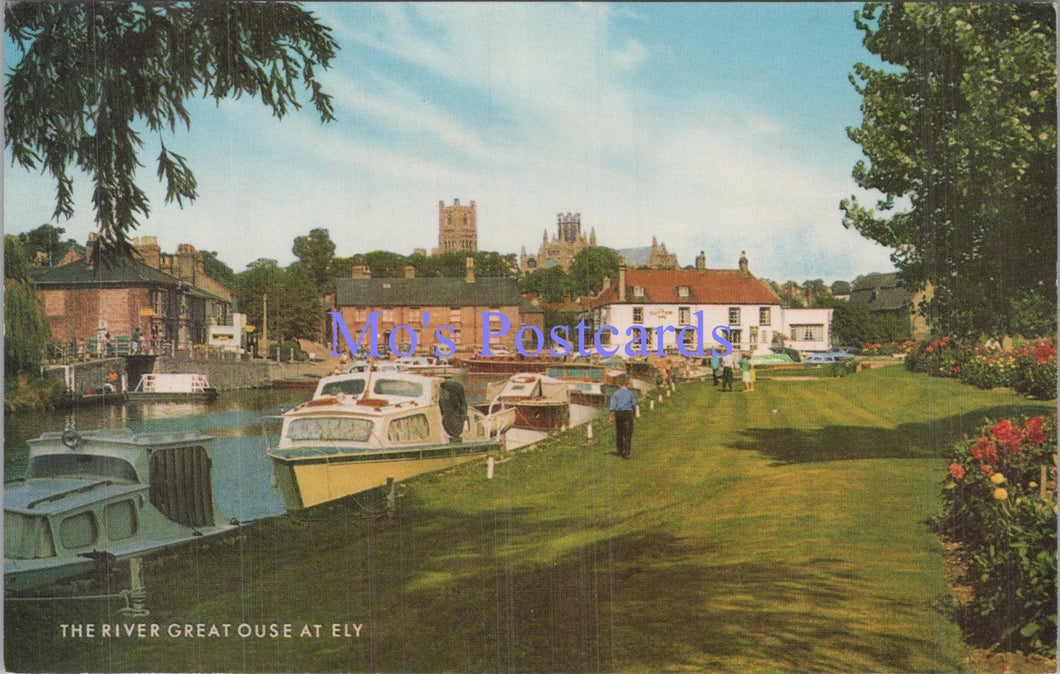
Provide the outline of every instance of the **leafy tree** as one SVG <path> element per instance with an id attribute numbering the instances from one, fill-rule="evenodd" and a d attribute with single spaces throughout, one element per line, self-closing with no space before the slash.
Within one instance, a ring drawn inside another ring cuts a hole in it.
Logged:
<path id="1" fill-rule="evenodd" d="M 329 30 L 302 7 L 288 3 L 234 2 L 202 2 L 157 4 L 24 2 L 5 4 L 5 34 L 19 52 L 5 82 L 6 138 L 15 162 L 27 169 L 41 168 L 55 178 L 57 189 L 55 217 L 73 217 L 73 182 L 68 169 L 75 165 L 92 179 L 94 215 L 107 253 L 133 254 L 129 234 L 150 211 L 146 193 L 135 183 L 144 128 L 153 135 L 176 131 L 178 124 L 191 127 L 185 99 L 198 93 L 218 100 L 246 95 L 259 98 L 280 119 L 299 104 L 295 93 L 298 79 L 310 90 L 310 99 L 323 121 L 333 120 L 331 101 L 317 80 L 316 66 L 327 68 L 338 47 Z M 197 194 L 196 179 L 183 157 L 169 150 L 162 141 L 156 172 L 166 187 L 166 202 L 193 201 Z"/>
<path id="2" fill-rule="evenodd" d="M 522 292 L 534 293 L 542 302 L 553 303 L 563 301 L 565 296 L 571 289 L 571 280 L 567 273 L 559 266 L 538 269 L 523 278 L 520 284 Z"/>
<path id="3" fill-rule="evenodd" d="M 39 297 L 30 277 L 30 262 L 23 246 L 17 237 L 8 235 L 4 237 L 5 310 L 4 315 L 5 377 L 10 377 L 22 373 L 34 375 L 38 372 L 44 356 L 44 351 L 51 339 L 50 326 Z"/>
<path id="4" fill-rule="evenodd" d="M 248 264 L 248 269 L 237 276 L 235 291 L 237 301 L 241 309 L 247 315 L 249 324 L 262 326 L 266 296 L 268 305 L 268 336 L 270 340 L 278 340 L 300 338 L 319 339 L 323 315 L 322 305 L 313 280 L 305 266 L 296 263 L 287 269 L 281 268 L 274 259 L 263 258 Z"/>
<path id="5" fill-rule="evenodd" d="M 318 293 L 322 295 L 327 292 L 332 280 L 331 273 L 331 266 L 334 259 L 335 243 L 331 240 L 328 230 L 324 228 L 315 228 L 306 236 L 299 236 L 294 239 L 292 251 L 306 267 L 315 283 Z"/>
<path id="6" fill-rule="evenodd" d="M 594 296 L 601 291 L 604 276 L 608 276 L 613 283 L 617 281 L 620 254 L 611 248 L 596 246 L 589 246 L 578 252 L 572 260 L 569 266 L 572 294 L 579 296 Z"/>
<path id="7" fill-rule="evenodd" d="M 860 145 L 868 160 L 858 162 L 852 173 L 858 185 L 884 194 L 872 209 L 852 197 L 842 202 L 843 225 L 895 250 L 891 257 L 909 289 L 920 289 L 930 280 L 935 292 L 927 311 L 936 331 L 961 336 L 1011 333 L 1017 322 L 1028 324 L 1029 298 L 1042 298 L 1036 323 L 1044 322 L 1055 332 L 1057 223 L 1056 170 L 1056 56 L 1055 7 L 1044 4 L 996 4 L 868 3 L 854 18 L 864 35 L 864 46 L 888 65 L 880 69 L 857 63 L 851 80 L 862 98 L 862 126 L 848 129 L 849 138 Z"/>
<path id="8" fill-rule="evenodd" d="M 834 344 L 853 345 L 857 346 L 871 342 L 884 343 L 904 340 L 909 338 L 910 330 L 908 321 L 899 316 L 891 314 L 871 314 L 864 305 L 842 302 L 835 305 L 831 322 L 832 340 Z"/>
<path id="9" fill-rule="evenodd" d="M 235 284 L 235 273 L 229 265 L 219 259 L 217 251 L 200 251 L 203 257 L 204 270 L 209 277 L 221 283 L 230 288 Z"/>
<path id="10" fill-rule="evenodd" d="M 27 259 L 32 263 L 37 257 L 38 253 L 43 253 L 47 260 L 49 265 L 57 264 L 71 248 L 80 249 L 82 248 L 73 238 L 62 240 L 66 229 L 46 223 L 30 231 L 18 235 L 18 239 L 23 246 Z"/>
<path id="11" fill-rule="evenodd" d="M 845 281 L 834 281 L 830 288 L 832 295 L 850 295 L 852 291 L 852 283 Z"/>

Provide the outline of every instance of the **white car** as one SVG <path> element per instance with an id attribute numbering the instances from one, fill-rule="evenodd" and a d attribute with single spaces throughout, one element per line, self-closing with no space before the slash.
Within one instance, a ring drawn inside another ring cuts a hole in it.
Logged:
<path id="1" fill-rule="evenodd" d="M 803 359 L 802 363 L 808 365 L 819 365 L 845 363 L 855 360 L 854 356 L 845 353 L 837 352 L 829 352 L 831 353 L 812 354 Z"/>

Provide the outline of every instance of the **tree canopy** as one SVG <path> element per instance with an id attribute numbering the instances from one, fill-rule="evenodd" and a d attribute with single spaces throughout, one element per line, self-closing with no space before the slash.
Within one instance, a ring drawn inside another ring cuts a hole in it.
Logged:
<path id="1" fill-rule="evenodd" d="M 594 296 L 601 291 L 603 278 L 607 276 L 613 283 L 617 281 L 620 255 L 613 249 L 600 246 L 589 246 L 579 251 L 572 260 L 569 267 L 572 294 L 576 296 Z"/>
<path id="2" fill-rule="evenodd" d="M 335 243 L 331 240 L 328 229 L 322 228 L 313 228 L 307 236 L 299 236 L 294 239 L 292 251 L 307 268 L 316 285 L 318 292 L 322 295 L 327 292 L 332 283 L 332 274 L 331 269 L 336 248 Z"/>
<path id="3" fill-rule="evenodd" d="M 92 202 L 105 253 L 133 254 L 129 234 L 149 212 L 149 199 L 135 180 L 144 131 L 158 135 L 161 144 L 156 173 L 165 186 L 167 202 L 193 201 L 197 195 L 197 182 L 184 157 L 167 149 L 161 134 L 176 131 L 178 124 L 190 129 L 191 118 L 184 101 L 197 93 L 218 100 L 245 95 L 258 98 L 280 119 L 292 108 L 299 108 L 295 85 L 300 81 L 309 91 L 310 100 L 324 122 L 333 119 L 331 100 L 317 80 L 317 67 L 327 68 L 338 47 L 328 28 L 300 6 L 283 2 L 200 2 L 155 4 L 109 3 L 22 2 L 5 4 L 5 31 L 18 52 L 5 82 L 5 141 L 18 165 L 47 172 L 56 180 L 55 219 L 72 217 L 74 209 L 72 166 L 88 174 L 92 182 Z"/>
<path id="4" fill-rule="evenodd" d="M 5 278 L 4 323 L 5 375 L 9 377 L 19 373 L 35 374 L 41 364 L 45 350 L 51 339 L 50 327 L 40 299 L 30 277 L 31 262 L 17 236 L 6 235 L 4 239 Z"/>
<path id="5" fill-rule="evenodd" d="M 1056 172 L 1056 66 L 1055 7 L 1045 4 L 996 4 L 868 3 L 854 20 L 864 35 L 864 46 L 886 64 L 879 69 L 858 62 L 850 79 L 862 97 L 862 126 L 848 129 L 848 136 L 861 147 L 868 161 L 859 161 L 852 172 L 858 185 L 884 194 L 873 209 L 852 197 L 842 202 L 843 225 L 895 250 L 891 256 L 907 288 L 919 289 L 929 282 L 934 286 L 934 299 L 926 308 L 935 331 L 967 336 L 1011 334 L 1025 326 L 1048 324 L 1055 331 L 1057 233 Z"/>

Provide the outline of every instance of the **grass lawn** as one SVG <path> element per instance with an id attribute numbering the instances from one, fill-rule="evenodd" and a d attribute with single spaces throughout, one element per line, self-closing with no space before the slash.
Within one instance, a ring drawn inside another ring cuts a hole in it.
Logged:
<path id="1" fill-rule="evenodd" d="M 177 555 L 156 556 L 145 563 L 151 615 L 138 621 L 161 626 L 160 637 L 61 639 L 59 624 L 124 621 L 99 603 L 6 606 L 6 667 L 18 671 L 646 671 L 956 671 L 972 667 L 958 630 L 949 618 L 941 552 L 924 522 L 939 508 L 938 491 L 950 445 L 987 417 L 1055 410 L 1054 406 L 890 368 L 810 381 L 759 381 L 754 393 L 721 393 L 708 382 L 687 383 L 637 422 L 632 461 L 612 456 L 613 430 L 598 424 L 593 442 L 579 428 L 498 462 L 492 481 L 481 462 L 406 482 L 394 516 L 368 515 L 362 497 L 251 525 L 237 536 Z M 170 624 L 231 624 L 229 637 L 166 637 Z M 238 624 L 292 624 L 293 637 L 240 638 Z M 332 623 L 362 624 L 360 636 L 331 636 Z M 305 627 L 320 624 L 320 636 L 298 636 Z"/>

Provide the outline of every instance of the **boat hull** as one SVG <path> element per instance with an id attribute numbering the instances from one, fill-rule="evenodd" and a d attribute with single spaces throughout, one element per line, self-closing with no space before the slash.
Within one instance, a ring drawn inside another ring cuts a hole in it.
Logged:
<path id="1" fill-rule="evenodd" d="M 443 470 L 472 460 L 503 448 L 501 438 L 487 442 L 453 443 L 360 452 L 328 453 L 329 449 L 272 450 L 271 454 L 276 480 L 288 510 L 303 509 L 386 485 L 389 480 L 400 481 L 422 474 Z"/>
<path id="2" fill-rule="evenodd" d="M 132 391 L 126 394 L 126 401 L 132 403 L 181 402 L 211 402 L 217 399 L 218 395 L 218 391 L 212 388 L 207 390 L 192 392 L 165 392 L 149 393 Z"/>
<path id="3" fill-rule="evenodd" d="M 570 421 L 569 406 L 566 401 L 559 402 L 545 401 L 522 401 L 505 403 L 515 408 L 516 413 L 514 427 L 523 429 L 551 431 L 562 430 L 568 426 Z"/>

